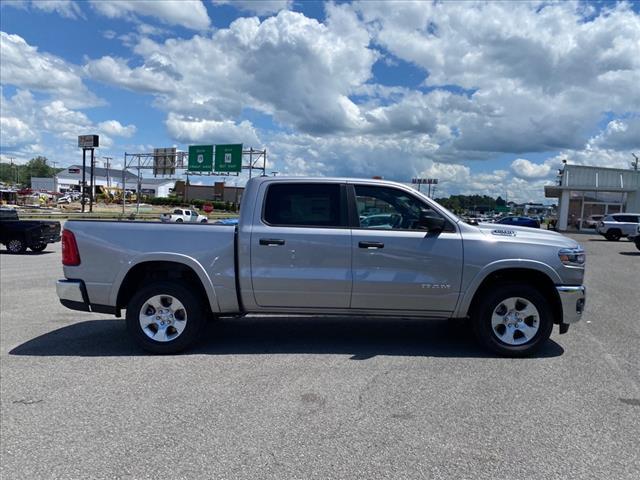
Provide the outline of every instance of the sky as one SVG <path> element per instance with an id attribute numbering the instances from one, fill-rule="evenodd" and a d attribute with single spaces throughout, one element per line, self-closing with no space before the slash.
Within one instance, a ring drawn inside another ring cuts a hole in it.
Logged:
<path id="1" fill-rule="evenodd" d="M 282 174 L 361 177 L 379 176 L 404 183 L 415 177 L 440 179 L 436 196 L 459 194 L 486 194 L 520 202 L 544 200 L 543 185 L 553 183 L 563 160 L 576 164 L 629 168 L 633 151 L 640 156 L 640 2 L 403 2 L 313 2 L 289 0 L 187 1 L 101 0 L 1 1 L 0 6 L 0 159 L 22 162 L 41 154 L 60 167 L 81 162 L 77 135 L 100 134 L 98 158 L 113 157 L 112 166 L 122 166 L 124 152 L 139 153 L 172 146 L 185 151 L 189 145 L 236 143 L 268 151 L 268 170 Z M 214 181 L 191 176 L 193 183 Z"/>

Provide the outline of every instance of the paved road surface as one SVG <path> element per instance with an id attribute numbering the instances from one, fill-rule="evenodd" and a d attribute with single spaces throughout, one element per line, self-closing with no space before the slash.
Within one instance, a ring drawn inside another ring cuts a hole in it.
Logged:
<path id="1" fill-rule="evenodd" d="M 498 359 L 477 348 L 468 333 L 452 331 L 445 322 L 422 322 L 417 320 L 273 317 L 226 320 L 210 327 L 202 344 L 187 355 L 161 357 L 142 354 L 126 337 L 123 321 L 106 316 L 69 311 L 58 304 L 52 282 L 61 275 L 58 244 L 52 254 L 13 256 L 0 253 L 1 273 L 0 367 L 1 371 L 1 476 L 4 480 L 51 478 L 133 478 L 316 479 L 393 478 L 546 479 L 556 478 L 639 479 L 640 471 L 640 254 L 630 242 L 609 243 L 595 236 L 576 236 L 588 250 L 588 309 L 585 320 L 561 337 L 555 330 L 552 341 L 536 359 Z"/>

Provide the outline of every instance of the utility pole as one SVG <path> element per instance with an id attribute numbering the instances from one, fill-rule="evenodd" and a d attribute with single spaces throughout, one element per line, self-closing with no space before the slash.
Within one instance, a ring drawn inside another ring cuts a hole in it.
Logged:
<path id="1" fill-rule="evenodd" d="M 631 153 L 635 160 L 632 162 L 631 163 L 632 169 L 633 167 L 634 171 L 638 171 L 639 163 L 639 158 L 635 153 Z"/>
<path id="2" fill-rule="evenodd" d="M 111 160 L 114 158 L 107 156 L 103 156 L 102 158 L 103 158 L 107 161 L 105 162 L 106 166 L 106 173 L 107 183 L 107 187 L 110 187 L 110 168 Z"/>
<path id="3" fill-rule="evenodd" d="M 13 183 L 17 184 L 18 182 L 18 172 L 17 165 L 14 166 L 13 160 L 14 162 L 15 158 L 16 157 L 9 157 L 10 162 L 11 170 L 14 170 L 15 176 L 15 182 Z M 14 169 L 15 166 L 15 171 Z"/>

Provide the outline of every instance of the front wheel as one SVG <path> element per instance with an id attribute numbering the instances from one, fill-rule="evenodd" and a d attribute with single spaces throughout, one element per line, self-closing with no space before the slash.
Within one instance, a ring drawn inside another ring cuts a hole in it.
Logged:
<path id="1" fill-rule="evenodd" d="M 605 238 L 610 241 L 618 241 L 621 237 L 621 233 L 620 231 L 616 229 L 617 230 L 612 230 L 608 231 L 605 235 Z"/>
<path id="2" fill-rule="evenodd" d="M 640 250 L 640 235 L 639 235 L 635 237 L 634 242 L 637 249 Z"/>
<path id="3" fill-rule="evenodd" d="M 35 252 L 41 252 L 45 250 L 47 246 L 47 243 L 41 243 L 34 245 L 30 246 L 30 249 Z"/>
<path id="4" fill-rule="evenodd" d="M 487 348 L 501 355 L 513 357 L 522 357 L 532 354 L 542 346 L 549 338 L 553 327 L 553 317 L 547 301 L 543 295 L 536 289 L 524 284 L 497 286 L 481 300 L 477 306 L 473 316 L 474 328 L 479 341 Z"/>
<path id="5" fill-rule="evenodd" d="M 14 238 L 16 239 L 11 239 L 7 244 L 7 248 L 10 253 L 15 254 L 20 254 L 25 252 L 27 248 L 27 247 L 25 243 L 22 239 Z"/>
<path id="6" fill-rule="evenodd" d="M 127 306 L 126 315 L 127 329 L 136 343 L 149 352 L 163 354 L 177 353 L 191 346 L 198 338 L 199 333 L 206 321 L 206 309 L 201 298 L 180 283 L 168 281 L 161 281 L 150 284 L 134 294 Z"/>

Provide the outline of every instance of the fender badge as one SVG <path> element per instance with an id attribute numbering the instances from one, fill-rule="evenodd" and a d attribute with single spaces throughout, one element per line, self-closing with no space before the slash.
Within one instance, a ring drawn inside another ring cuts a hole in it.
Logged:
<path id="1" fill-rule="evenodd" d="M 510 236 L 514 237 L 516 236 L 516 232 L 512 230 L 500 229 L 495 229 L 490 232 L 494 235 L 505 236 Z"/>

